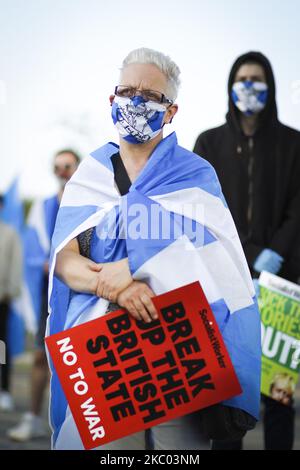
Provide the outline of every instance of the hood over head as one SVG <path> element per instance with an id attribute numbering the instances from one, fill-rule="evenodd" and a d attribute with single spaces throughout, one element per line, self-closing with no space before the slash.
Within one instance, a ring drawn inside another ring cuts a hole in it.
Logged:
<path id="1" fill-rule="evenodd" d="M 232 85 L 233 85 L 235 76 L 239 68 L 244 64 L 248 62 L 254 62 L 262 65 L 265 71 L 268 88 L 268 96 L 266 105 L 263 111 L 259 115 L 259 121 L 258 130 L 263 127 L 276 124 L 278 120 L 277 113 L 275 80 L 271 64 L 270 63 L 266 56 L 259 52 L 252 51 L 242 55 L 237 58 L 232 67 L 229 76 L 228 84 L 229 108 L 226 118 L 228 123 L 241 133 L 241 129 L 239 117 L 240 112 L 235 105 L 231 96 Z"/>

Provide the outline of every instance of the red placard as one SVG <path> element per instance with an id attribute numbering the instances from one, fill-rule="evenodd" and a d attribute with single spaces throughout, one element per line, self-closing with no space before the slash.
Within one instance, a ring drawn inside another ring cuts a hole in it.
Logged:
<path id="1" fill-rule="evenodd" d="M 216 321 L 198 281 L 156 297 L 152 299 L 160 317 L 151 323 L 137 322 L 123 309 L 108 314 L 102 317 L 46 338 L 47 345 L 85 448 L 90 449 L 106 443 L 211 405 L 241 393 L 241 389 Z"/>

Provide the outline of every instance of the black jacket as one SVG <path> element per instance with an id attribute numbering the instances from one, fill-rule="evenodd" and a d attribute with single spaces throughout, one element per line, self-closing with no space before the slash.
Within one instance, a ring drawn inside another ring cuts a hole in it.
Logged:
<path id="1" fill-rule="evenodd" d="M 270 63 L 261 53 L 251 52 L 238 58 L 232 68 L 228 81 L 229 107 L 225 125 L 206 131 L 199 136 L 193 151 L 208 160 L 214 167 L 218 175 L 228 205 L 236 224 L 249 266 L 253 273 L 253 264 L 256 258 L 264 248 L 270 248 L 284 257 L 285 262 L 279 275 L 295 281 L 300 273 L 300 133 L 278 122 L 277 114 L 274 77 Z M 250 59 L 261 64 L 265 69 L 269 90 L 266 108 L 259 114 L 259 125 L 255 134 L 251 138 L 244 135 L 239 122 L 239 112 L 231 98 L 231 90 L 236 72 L 241 65 Z"/>

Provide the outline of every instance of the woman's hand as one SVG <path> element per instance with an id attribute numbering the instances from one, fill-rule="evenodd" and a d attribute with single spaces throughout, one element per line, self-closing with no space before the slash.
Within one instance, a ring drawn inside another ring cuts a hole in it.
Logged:
<path id="1" fill-rule="evenodd" d="M 126 308 L 131 315 L 137 320 L 143 320 L 148 323 L 158 318 L 158 315 L 156 311 L 153 303 L 151 299 L 155 295 L 148 285 L 146 283 L 139 281 L 133 281 L 129 286 L 118 295 L 117 299 L 117 303 L 122 307 Z"/>
<path id="2" fill-rule="evenodd" d="M 100 264 L 98 265 L 100 271 L 97 277 L 98 281 L 96 289 L 96 295 L 100 297 L 104 297 L 112 302 L 116 302 L 119 294 L 131 284 L 133 280 L 130 272 L 127 257 L 121 260 L 116 262 L 111 262 Z"/>

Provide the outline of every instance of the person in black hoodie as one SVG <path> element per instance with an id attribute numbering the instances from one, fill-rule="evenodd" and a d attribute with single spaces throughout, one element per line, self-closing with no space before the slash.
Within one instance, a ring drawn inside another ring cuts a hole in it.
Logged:
<path id="1" fill-rule="evenodd" d="M 253 278 L 257 279 L 262 270 L 268 271 L 294 282 L 299 281 L 300 271 L 300 133 L 278 121 L 275 93 L 275 81 L 270 61 L 260 52 L 250 52 L 239 57 L 234 63 L 230 73 L 228 82 L 229 106 L 225 124 L 200 134 L 195 144 L 194 152 L 202 156 L 214 166 L 218 176 L 227 202 L 235 222 Z M 294 408 L 283 405 L 264 396 L 265 409 L 264 420 L 264 437 L 266 449 L 292 449 L 294 437 Z M 241 449 L 242 442 L 213 442 L 213 449 Z"/>

